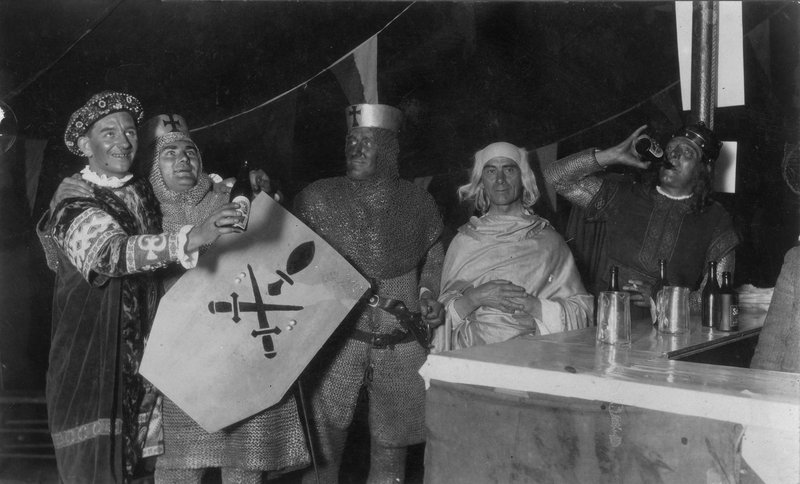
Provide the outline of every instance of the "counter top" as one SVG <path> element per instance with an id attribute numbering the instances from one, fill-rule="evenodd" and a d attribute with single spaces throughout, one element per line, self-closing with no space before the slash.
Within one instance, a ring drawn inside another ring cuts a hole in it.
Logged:
<path id="1" fill-rule="evenodd" d="M 637 350 L 672 359 L 687 356 L 757 335 L 760 331 L 766 316 L 766 311 L 744 312 L 739 315 L 739 331 L 725 332 L 702 327 L 700 323 L 700 316 L 696 314 L 691 315 L 689 326 L 689 332 L 677 335 L 671 335 L 658 332 L 649 320 L 636 320 L 632 322 L 631 335 L 631 348 Z M 593 344 L 595 340 L 596 327 L 592 326 L 584 329 L 542 336 L 535 336 L 529 337 L 539 340 L 569 344 Z"/>
<path id="2" fill-rule="evenodd" d="M 495 388 L 501 391 L 542 393 L 552 395 L 613 402 L 657 410 L 779 429 L 800 429 L 800 374 L 749 369 L 670 360 L 664 356 L 728 338 L 737 338 L 756 328 L 745 329 L 737 334 L 710 334 L 697 327 L 689 335 L 675 336 L 660 335 L 638 323 L 631 348 L 618 347 L 596 343 L 592 328 L 553 335 L 523 337 L 500 343 L 430 355 L 420 371 L 428 384 L 432 380 L 478 385 Z M 683 347 L 681 342 L 692 343 Z"/>

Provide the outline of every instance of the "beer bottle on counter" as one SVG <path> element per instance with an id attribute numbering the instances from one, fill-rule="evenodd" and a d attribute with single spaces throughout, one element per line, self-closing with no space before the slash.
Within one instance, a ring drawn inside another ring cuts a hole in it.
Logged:
<path id="1" fill-rule="evenodd" d="M 634 144 L 635 150 L 643 161 L 652 163 L 652 166 L 656 166 L 662 164 L 669 164 L 669 162 L 658 142 L 646 134 L 641 134 L 636 140 Z"/>
<path id="2" fill-rule="evenodd" d="M 720 291 L 720 316 L 718 329 L 721 331 L 738 331 L 738 315 L 739 311 L 738 304 L 738 294 L 732 289 L 731 273 L 726 271 L 722 273 L 722 285 Z"/>
<path id="3" fill-rule="evenodd" d="M 612 266 L 610 272 L 610 280 L 609 285 L 607 291 L 620 291 L 619 283 L 618 278 L 618 266 Z"/>
<path id="4" fill-rule="evenodd" d="M 249 219 L 251 203 L 254 196 L 250 179 L 250 169 L 247 161 L 244 161 L 239 171 L 235 182 L 230 193 L 230 201 L 238 205 L 238 209 L 243 216 L 243 221 L 233 224 L 233 226 L 242 230 L 246 230 Z"/>
<path id="5" fill-rule="evenodd" d="M 703 327 L 714 328 L 719 328 L 720 312 L 720 288 L 717 281 L 717 265 L 716 261 L 709 261 L 708 266 L 707 279 L 706 284 L 702 292 L 702 316 L 701 323 Z"/>
<path id="6" fill-rule="evenodd" d="M 659 270 L 659 274 L 652 288 L 651 295 L 652 299 L 657 302 L 658 292 L 664 287 L 670 285 L 666 275 L 666 259 L 658 259 Z"/>

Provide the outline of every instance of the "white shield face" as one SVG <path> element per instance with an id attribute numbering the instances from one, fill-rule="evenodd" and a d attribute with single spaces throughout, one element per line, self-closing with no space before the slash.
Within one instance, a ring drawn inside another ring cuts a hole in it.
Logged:
<path id="1" fill-rule="evenodd" d="M 208 432 L 213 432 L 257 413 L 279 402 L 283 396 L 334 330 L 369 287 L 368 282 L 326 242 L 263 192 L 253 202 L 247 231 L 240 234 L 223 235 L 209 251 L 201 255 L 198 266 L 184 274 L 161 300 L 139 372 Z"/>

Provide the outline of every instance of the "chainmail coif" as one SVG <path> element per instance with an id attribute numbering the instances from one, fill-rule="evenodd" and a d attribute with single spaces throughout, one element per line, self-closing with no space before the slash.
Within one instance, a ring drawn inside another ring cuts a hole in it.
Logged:
<path id="1" fill-rule="evenodd" d="M 442 224 L 437 207 L 429 194 L 410 182 L 400 179 L 398 168 L 399 145 L 395 133 L 384 129 L 373 128 L 376 133 L 378 149 L 376 175 L 366 180 L 354 180 L 347 177 L 338 177 L 320 180 L 312 184 L 299 194 L 295 203 L 297 215 L 322 236 L 367 277 L 382 279 L 392 278 L 408 272 L 416 267 L 440 235 Z"/>
<path id="2" fill-rule="evenodd" d="M 158 138 L 151 163 L 149 178 L 155 194 L 159 201 L 163 218 L 163 230 L 170 232 L 177 232 L 183 225 L 196 225 L 204 220 L 219 207 L 228 202 L 228 194 L 213 192 L 213 182 L 202 169 L 202 158 L 200 158 L 200 167 L 197 185 L 183 192 L 176 192 L 167 188 L 158 165 L 158 155 L 166 144 L 172 142 L 180 140 L 191 141 L 190 138 L 179 132 L 171 132 Z"/>

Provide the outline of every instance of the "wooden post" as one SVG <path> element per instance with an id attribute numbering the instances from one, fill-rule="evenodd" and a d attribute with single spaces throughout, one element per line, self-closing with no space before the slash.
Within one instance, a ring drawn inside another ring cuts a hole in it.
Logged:
<path id="1" fill-rule="evenodd" d="M 691 102 L 692 112 L 697 117 L 696 121 L 703 121 L 709 128 L 714 129 L 714 112 L 717 102 L 718 41 L 719 33 L 719 5 L 717 1 L 693 1 L 692 37 L 691 92 Z"/>

